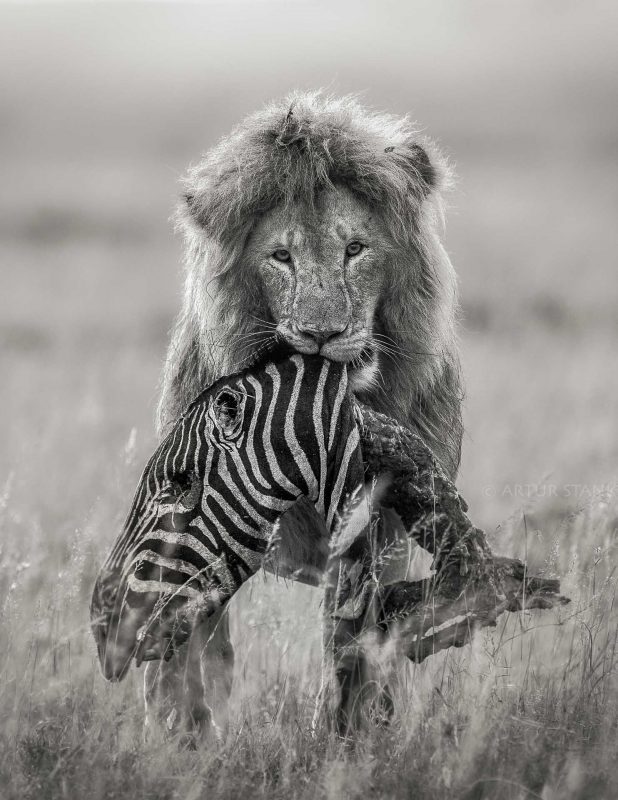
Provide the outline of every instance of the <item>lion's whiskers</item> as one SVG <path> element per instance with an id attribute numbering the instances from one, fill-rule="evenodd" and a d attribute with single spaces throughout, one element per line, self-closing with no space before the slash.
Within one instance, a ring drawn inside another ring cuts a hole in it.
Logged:
<path id="1" fill-rule="evenodd" d="M 264 325 L 264 328 L 274 330 L 278 327 L 277 323 L 263 319 L 253 314 L 249 314 L 250 317 L 256 321 Z"/>
<path id="2" fill-rule="evenodd" d="M 278 340 L 278 336 L 273 334 L 266 335 L 264 331 L 261 336 L 267 336 L 261 342 L 260 339 L 253 339 L 248 342 L 238 350 L 238 357 L 233 368 L 238 369 L 248 366 L 255 362 L 258 356 Z"/>
<path id="3" fill-rule="evenodd" d="M 405 358 L 410 358 L 410 356 L 427 356 L 438 357 L 440 354 L 427 351 L 413 351 L 408 349 L 404 350 L 396 341 L 389 336 L 379 333 L 372 333 L 372 342 L 376 347 L 386 354 L 394 355 L 398 355 Z"/>

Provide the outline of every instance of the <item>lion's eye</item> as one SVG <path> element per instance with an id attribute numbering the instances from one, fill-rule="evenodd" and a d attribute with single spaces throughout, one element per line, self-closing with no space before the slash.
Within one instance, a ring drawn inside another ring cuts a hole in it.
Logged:
<path id="1" fill-rule="evenodd" d="M 285 263 L 289 262 L 291 259 L 291 255 L 289 251 L 285 249 L 278 249 L 272 254 L 274 259 L 280 262 Z"/>
<path id="2" fill-rule="evenodd" d="M 361 242 L 357 241 L 353 241 L 348 244 L 346 248 L 346 256 L 352 257 L 358 255 L 362 250 L 364 246 Z"/>

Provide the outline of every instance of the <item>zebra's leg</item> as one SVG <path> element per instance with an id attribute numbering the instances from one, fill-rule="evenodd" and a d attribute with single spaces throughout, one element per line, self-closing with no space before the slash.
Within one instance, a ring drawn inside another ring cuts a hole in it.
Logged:
<path id="1" fill-rule="evenodd" d="M 220 733 L 213 718 L 212 706 L 216 705 L 218 713 L 224 710 L 231 690 L 234 653 L 229 637 L 228 616 L 224 608 L 211 616 L 197 621 L 189 639 L 168 662 L 162 661 L 147 662 L 144 678 L 144 694 L 146 710 L 145 727 L 147 736 L 162 734 L 166 736 L 178 736 L 183 745 L 194 746 L 200 739 Z"/>

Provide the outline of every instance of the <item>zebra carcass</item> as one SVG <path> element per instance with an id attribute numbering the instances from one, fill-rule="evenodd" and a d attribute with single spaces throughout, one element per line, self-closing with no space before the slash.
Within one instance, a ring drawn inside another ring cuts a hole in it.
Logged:
<path id="1" fill-rule="evenodd" d="M 127 520 L 96 580 L 91 603 L 91 621 L 103 674 L 110 680 L 122 679 L 133 657 L 138 661 L 169 657 L 187 639 L 196 616 L 209 615 L 226 602 L 261 567 L 274 540 L 278 518 L 302 496 L 308 497 L 331 528 L 352 497 L 359 497 L 363 479 L 363 466 L 355 409 L 348 392 L 346 365 L 295 355 L 221 379 L 199 395 L 158 448 L 144 469 Z M 361 539 L 342 557 L 365 563 Z"/>
<path id="2" fill-rule="evenodd" d="M 121 680 L 133 660 L 168 659 L 189 636 L 195 617 L 211 614 L 230 599 L 240 586 L 267 562 L 275 562 L 277 519 L 302 496 L 308 497 L 325 520 L 330 541 L 323 569 L 330 616 L 336 621 L 363 620 L 386 633 L 396 629 L 404 654 L 417 661 L 444 647 L 466 643 L 475 627 L 493 624 L 499 613 L 527 607 L 546 608 L 567 601 L 559 595 L 558 581 L 529 577 L 522 562 L 492 556 L 483 532 L 469 521 L 466 505 L 420 437 L 388 418 L 357 403 L 348 388 L 346 365 L 297 354 L 256 366 L 218 381 L 195 400 L 155 452 L 143 472 L 128 518 L 96 580 L 91 605 L 91 621 L 103 673 L 109 680 Z M 378 527 L 372 523 L 372 497 L 398 514 L 410 536 L 433 555 L 433 576 L 425 580 L 381 586 L 376 560 L 381 552 Z"/>

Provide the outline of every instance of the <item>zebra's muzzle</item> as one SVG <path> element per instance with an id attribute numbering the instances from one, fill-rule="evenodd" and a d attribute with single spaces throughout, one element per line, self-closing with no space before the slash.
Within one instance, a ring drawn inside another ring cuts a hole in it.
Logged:
<path id="1" fill-rule="evenodd" d="M 108 615 L 109 622 L 93 622 L 92 628 L 97 647 L 99 661 L 104 678 L 112 682 L 119 682 L 124 678 L 136 651 L 137 643 L 134 631 L 135 625 L 139 623 L 140 618 L 134 609 L 124 608 L 121 620 L 117 614 Z"/>
<path id="2" fill-rule="evenodd" d="M 144 591 L 137 591 L 130 588 L 131 582 L 116 580 L 114 591 L 110 591 L 109 586 L 114 579 L 114 574 L 105 573 L 104 577 L 95 586 L 91 616 L 91 626 L 96 643 L 99 661 L 103 675 L 108 681 L 117 682 L 123 679 L 133 659 L 138 667 L 144 661 L 159 660 L 169 660 L 179 648 L 188 640 L 197 617 L 213 613 L 223 601 L 215 589 L 192 603 L 185 595 Z"/>

